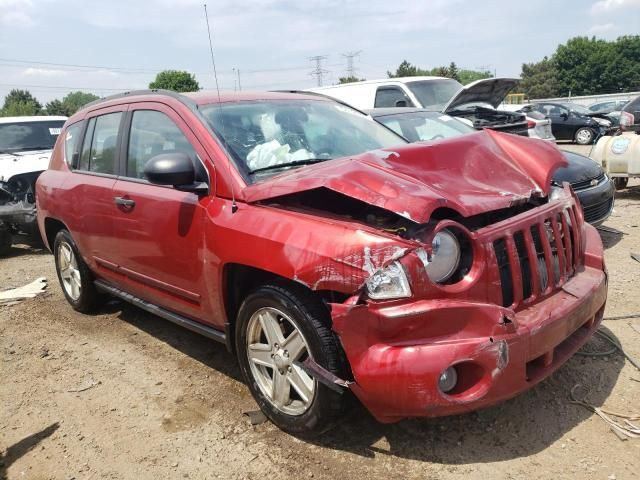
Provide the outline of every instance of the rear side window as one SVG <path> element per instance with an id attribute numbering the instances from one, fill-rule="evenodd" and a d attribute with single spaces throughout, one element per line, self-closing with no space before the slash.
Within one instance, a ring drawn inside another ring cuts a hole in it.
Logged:
<path id="1" fill-rule="evenodd" d="M 157 155 L 169 153 L 186 153 L 195 163 L 196 155 L 195 150 L 179 128 L 168 116 L 161 112 L 149 110 L 139 110 L 133 112 L 130 131 L 127 161 L 127 177 L 142 179 L 144 175 L 144 166 L 149 159 Z"/>
<path id="2" fill-rule="evenodd" d="M 116 112 L 92 118 L 89 121 L 83 144 L 79 169 L 96 173 L 109 174 L 116 174 L 116 158 L 118 133 L 122 112 Z"/>
<path id="3" fill-rule="evenodd" d="M 66 129 L 65 136 L 64 145 L 65 159 L 68 165 L 73 166 L 73 155 L 77 152 L 79 145 L 78 141 L 81 133 L 82 121 L 70 126 Z"/>
<path id="4" fill-rule="evenodd" d="M 413 106 L 411 101 L 401 88 L 397 87 L 379 87 L 376 92 L 375 104 L 374 107 L 377 108 L 395 107 L 404 106 Z M 404 105 L 397 104 L 404 101 Z"/>

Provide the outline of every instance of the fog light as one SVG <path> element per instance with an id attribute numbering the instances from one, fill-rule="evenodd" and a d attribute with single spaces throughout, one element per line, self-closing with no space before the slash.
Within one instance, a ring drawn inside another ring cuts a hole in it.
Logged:
<path id="1" fill-rule="evenodd" d="M 457 382 L 457 373 L 455 367 L 449 367 L 443 371 L 439 379 L 438 385 L 440 390 L 444 393 L 451 391 L 456 386 Z"/>

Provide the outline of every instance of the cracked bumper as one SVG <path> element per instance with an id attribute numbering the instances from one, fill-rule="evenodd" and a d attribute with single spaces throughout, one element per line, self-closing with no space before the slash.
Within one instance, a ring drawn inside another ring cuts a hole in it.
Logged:
<path id="1" fill-rule="evenodd" d="M 359 399 L 380 422 L 392 422 L 406 417 L 451 415 L 486 407 L 517 395 L 544 379 L 568 360 L 591 336 L 598 327 L 603 315 L 607 294 L 607 279 L 603 269 L 587 266 L 550 297 L 516 313 L 496 305 L 447 300 L 424 300 L 393 306 L 360 305 L 356 306 L 333 305 L 334 329 L 339 335 L 351 366 L 355 381 L 351 388 Z M 443 370 L 454 364 L 458 370 L 458 386 L 448 395 L 438 389 L 438 379 Z"/>

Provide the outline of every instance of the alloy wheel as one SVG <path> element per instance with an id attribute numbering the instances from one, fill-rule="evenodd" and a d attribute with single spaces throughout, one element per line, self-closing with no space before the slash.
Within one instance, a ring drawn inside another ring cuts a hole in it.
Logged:
<path id="1" fill-rule="evenodd" d="M 281 311 L 272 307 L 263 307 L 256 311 L 249 320 L 247 326 L 247 355 L 252 375 L 264 397 L 278 410 L 289 415 L 302 415 L 313 403 L 317 388 L 316 380 L 293 362 L 301 362 L 310 356 L 308 345 L 302 333 L 293 320 Z"/>
<path id="2" fill-rule="evenodd" d="M 78 300 L 81 294 L 81 278 L 76 257 L 73 250 L 69 244 L 63 241 L 59 246 L 57 255 L 58 257 L 58 266 L 63 287 L 68 295 L 74 300 Z"/>

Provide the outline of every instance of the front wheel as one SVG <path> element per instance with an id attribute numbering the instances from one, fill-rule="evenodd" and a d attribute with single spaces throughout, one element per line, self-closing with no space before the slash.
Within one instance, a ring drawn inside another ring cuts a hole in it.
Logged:
<path id="1" fill-rule="evenodd" d="M 337 338 L 328 326 L 328 314 L 313 294 L 294 287 L 290 288 L 273 284 L 258 288 L 245 299 L 239 311 L 236 327 L 236 348 L 241 370 L 253 396 L 264 413 L 274 424 L 283 430 L 296 435 L 313 436 L 328 430 L 344 409 L 344 396 L 320 383 L 297 365 L 309 358 L 339 377 L 344 371 L 344 364 Z"/>
<path id="2" fill-rule="evenodd" d="M 80 255 L 73 239 L 67 230 L 60 230 L 55 238 L 53 251 L 54 255 L 57 275 L 64 294 L 67 300 L 75 310 L 85 313 L 92 311 L 100 304 L 100 296 L 95 287 L 93 274 Z"/>
<path id="3" fill-rule="evenodd" d="M 595 137 L 595 134 L 593 130 L 589 128 L 585 127 L 578 129 L 575 135 L 575 140 L 577 144 L 584 145 L 588 145 L 592 143 Z"/>

